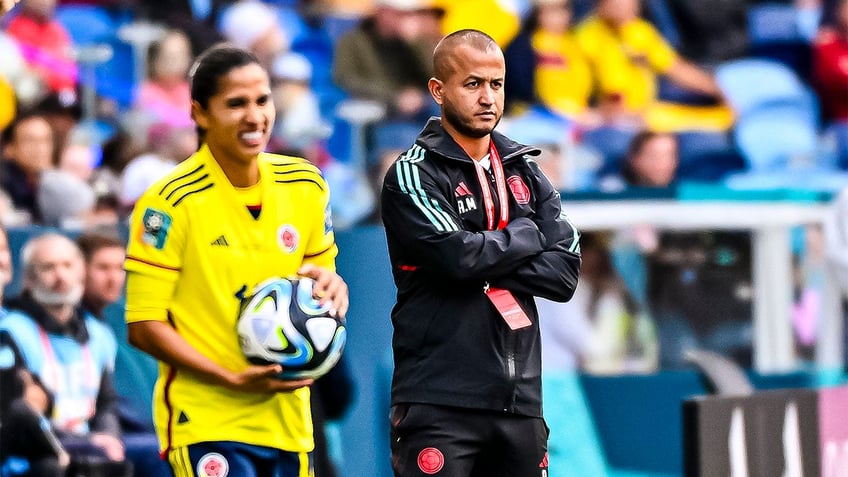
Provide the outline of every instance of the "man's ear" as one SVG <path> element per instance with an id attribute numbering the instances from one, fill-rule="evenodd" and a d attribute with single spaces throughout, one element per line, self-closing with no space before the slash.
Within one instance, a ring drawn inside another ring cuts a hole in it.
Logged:
<path id="1" fill-rule="evenodd" d="M 442 105 L 443 101 L 443 93 L 444 83 L 440 80 L 434 77 L 429 79 L 428 84 L 428 88 L 431 95 L 437 104 Z"/>
<path id="2" fill-rule="evenodd" d="M 191 102 L 191 116 L 198 126 L 203 129 L 208 129 L 208 113 L 197 101 L 193 100 Z"/>

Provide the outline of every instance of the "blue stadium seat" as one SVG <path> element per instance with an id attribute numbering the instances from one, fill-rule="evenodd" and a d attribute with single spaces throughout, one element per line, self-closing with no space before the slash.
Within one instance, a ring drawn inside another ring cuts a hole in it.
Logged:
<path id="1" fill-rule="evenodd" d="M 772 171 L 796 165 L 814 164 L 814 156 L 817 149 L 818 137 L 816 123 L 805 109 L 793 104 L 778 104 L 759 108 L 739 118 L 734 130 L 734 139 L 748 166 L 750 171 Z"/>
<path id="2" fill-rule="evenodd" d="M 668 43 L 676 49 L 680 49 L 681 41 L 679 32 L 675 18 L 668 4 L 668 0 L 645 0 L 645 11 L 653 24 L 659 31 Z"/>
<path id="3" fill-rule="evenodd" d="M 702 131 L 686 131 L 677 134 L 679 146 L 679 159 L 678 178 L 683 181 L 713 182 L 721 179 L 730 173 L 746 169 L 746 164 L 727 133 Z"/>
<path id="4" fill-rule="evenodd" d="M 102 7 L 94 5 L 72 5 L 58 5 L 55 15 L 58 21 L 65 27 L 75 45 L 84 45 L 100 43 L 107 43 L 115 37 L 119 26 L 108 11 Z"/>
<path id="5" fill-rule="evenodd" d="M 765 59 L 747 58 L 725 63 L 718 67 L 715 72 L 717 82 L 724 95 L 738 116 L 744 115 L 751 110 L 770 103 L 781 102 L 797 102 L 801 104 L 809 104 L 810 100 L 808 94 L 802 81 L 793 70 L 780 62 Z"/>
<path id="6" fill-rule="evenodd" d="M 600 168 L 598 172 L 599 177 L 610 174 L 614 174 L 619 172 L 631 140 L 637 134 L 633 130 L 604 126 L 584 132 L 581 139 L 581 143 L 598 152 L 604 159 L 604 163 Z"/>
<path id="7" fill-rule="evenodd" d="M 810 60 L 810 45 L 799 25 L 799 12 L 792 4 L 765 3 L 751 6 L 748 14 L 749 36 L 752 56 L 770 59 L 781 62 L 791 68 L 803 78 L 809 78 Z"/>

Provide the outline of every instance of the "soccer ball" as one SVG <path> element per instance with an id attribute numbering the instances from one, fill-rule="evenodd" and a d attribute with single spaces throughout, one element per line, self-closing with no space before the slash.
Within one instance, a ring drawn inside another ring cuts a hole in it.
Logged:
<path id="1" fill-rule="evenodd" d="M 252 364 L 281 364 L 283 369 L 280 377 L 284 379 L 317 378 L 327 373 L 340 359 L 346 340 L 345 320 L 329 315 L 330 304 L 323 306 L 313 297 L 313 279 L 302 278 L 272 278 L 256 286 L 251 295 L 243 301 L 237 327 L 241 349 Z"/>

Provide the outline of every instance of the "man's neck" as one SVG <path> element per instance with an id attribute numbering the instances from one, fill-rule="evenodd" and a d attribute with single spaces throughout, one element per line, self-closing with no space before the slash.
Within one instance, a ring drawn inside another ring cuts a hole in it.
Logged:
<path id="1" fill-rule="evenodd" d="M 84 297 L 82 301 L 82 305 L 84 309 L 91 313 L 96 317 L 101 317 L 105 308 L 108 304 L 101 300 L 90 297 Z"/>
<path id="2" fill-rule="evenodd" d="M 66 327 L 72 318 L 74 313 L 74 307 L 67 305 L 61 305 L 57 306 L 44 306 L 45 311 L 58 323 L 63 327 Z"/>
<path id="3" fill-rule="evenodd" d="M 489 153 L 489 149 L 491 138 L 490 134 L 480 138 L 471 137 L 461 134 L 454 128 L 448 124 L 443 122 L 443 126 L 448 133 L 454 140 L 465 152 L 469 157 L 475 161 L 479 161 Z"/>

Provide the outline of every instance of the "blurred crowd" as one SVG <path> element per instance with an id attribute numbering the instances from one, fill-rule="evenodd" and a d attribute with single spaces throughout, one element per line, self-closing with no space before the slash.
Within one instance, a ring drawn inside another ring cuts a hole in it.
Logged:
<path id="1" fill-rule="evenodd" d="M 196 54 L 223 40 L 254 52 L 270 72 L 277 115 L 270 151 L 305 157 L 320 167 L 331 187 L 335 228 L 379 221 L 375 198 L 386 167 L 412 144 L 425 119 L 439 112 L 427 89 L 433 47 L 443 34 L 462 28 L 478 28 L 490 34 L 504 48 L 507 66 L 505 115 L 499 127 L 512 138 L 542 148 L 539 163 L 560 191 L 616 194 L 636 189 L 666 191 L 687 180 L 738 188 L 804 187 L 834 191 L 848 183 L 848 0 L 353 0 L 148 0 L 23 0 L 0 20 L 0 222 L 8 226 L 35 224 L 80 231 L 93 227 L 121 227 L 139 194 L 197 148 L 197 134 L 190 116 L 189 70 Z M 726 336 L 741 336 L 748 347 L 751 310 L 750 238 L 742 234 L 673 234 L 644 228 L 588 237 L 585 252 L 593 261 L 580 293 L 564 313 L 585 315 L 594 346 L 573 351 L 574 362 L 596 370 L 649 369 L 657 365 L 662 334 L 685 321 L 688 330 L 667 339 L 676 345 L 688 339 L 727 344 Z M 628 250 L 648 260 L 627 274 Z M 672 324 L 654 329 L 646 314 Z M 750 348 L 739 351 L 741 363 L 750 362 Z"/>

